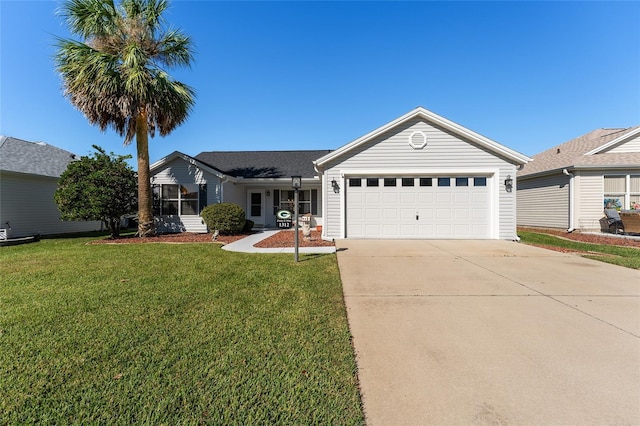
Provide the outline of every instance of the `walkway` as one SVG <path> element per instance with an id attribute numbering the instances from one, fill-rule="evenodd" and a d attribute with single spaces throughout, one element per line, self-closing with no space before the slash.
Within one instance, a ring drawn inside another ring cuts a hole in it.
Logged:
<path id="1" fill-rule="evenodd" d="M 294 247 L 280 248 L 258 248 L 253 245 L 280 232 L 280 230 L 265 230 L 234 242 L 224 245 L 221 249 L 234 252 L 257 253 L 294 253 Z M 299 254 L 310 254 L 333 253 L 336 251 L 335 246 L 325 247 L 299 247 Z"/>

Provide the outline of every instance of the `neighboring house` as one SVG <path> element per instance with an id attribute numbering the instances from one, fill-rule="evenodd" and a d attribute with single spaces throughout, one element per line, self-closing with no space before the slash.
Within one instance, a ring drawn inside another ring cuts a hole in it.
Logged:
<path id="1" fill-rule="evenodd" d="M 598 129 L 550 149 L 534 156 L 534 161 L 525 165 L 517 174 L 518 180 L 517 194 L 518 198 L 517 213 L 518 226 L 560 228 L 568 230 L 593 231 L 608 229 L 602 212 L 606 208 L 629 209 L 640 202 L 640 126 L 622 129 Z"/>
<path id="2" fill-rule="evenodd" d="M 153 164 L 151 170 L 157 201 L 156 205 L 166 227 L 178 230 L 205 231 L 198 214 L 204 205 L 219 202 L 231 202 L 241 205 L 257 226 L 275 227 L 275 212 L 280 209 L 291 209 L 294 200 L 290 176 L 299 175 L 303 177 L 299 213 L 312 213 L 315 225 L 323 225 L 322 236 L 326 239 L 355 238 L 431 238 L 516 239 L 515 194 L 506 184 L 515 180 L 516 170 L 527 162 L 530 158 L 420 107 L 334 151 L 204 152 L 194 157 L 175 152 Z"/>
<path id="3" fill-rule="evenodd" d="M 100 222 L 84 222 L 62 221 L 56 204 L 53 197 L 60 176 L 75 157 L 72 153 L 41 142 L 30 142 L 10 137 L 0 136 L 0 228 L 9 230 L 10 237 L 21 237 L 35 235 L 59 234 L 97 230 L 101 228 Z"/>

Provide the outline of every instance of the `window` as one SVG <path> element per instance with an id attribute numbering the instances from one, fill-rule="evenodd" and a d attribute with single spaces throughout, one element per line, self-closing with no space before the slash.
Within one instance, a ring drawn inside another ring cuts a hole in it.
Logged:
<path id="1" fill-rule="evenodd" d="M 377 178 L 368 178 L 366 179 L 367 187 L 375 187 L 379 186 L 379 179 Z"/>
<path id="2" fill-rule="evenodd" d="M 397 182 L 396 178 L 384 178 L 384 186 L 387 187 L 395 187 Z"/>
<path id="3" fill-rule="evenodd" d="M 474 180 L 474 186 L 478 187 L 487 185 L 487 181 L 486 177 L 475 177 Z"/>
<path id="4" fill-rule="evenodd" d="M 205 185 L 192 184 L 164 184 L 162 185 L 153 185 L 153 196 L 154 214 L 159 215 L 199 215 L 199 192 L 204 189 Z"/>
<path id="5" fill-rule="evenodd" d="M 350 178 L 348 182 L 350 187 L 361 187 L 362 185 L 362 180 L 359 178 Z"/>
<path id="6" fill-rule="evenodd" d="M 250 216 L 254 217 L 258 217 L 262 216 L 262 193 L 258 192 L 254 192 L 250 194 Z"/>
<path id="7" fill-rule="evenodd" d="M 413 178 L 402 178 L 402 186 L 405 187 L 414 186 L 415 182 L 415 179 Z"/>
<path id="8" fill-rule="evenodd" d="M 603 203 L 605 209 L 612 208 L 620 210 L 633 209 L 640 210 L 640 175 L 612 175 L 608 176 L 604 176 L 604 182 Z"/>
<path id="9" fill-rule="evenodd" d="M 419 181 L 420 186 L 423 187 L 428 186 L 432 186 L 432 178 L 420 178 Z"/>
<path id="10" fill-rule="evenodd" d="M 295 194 L 295 190 L 279 190 L 277 194 L 274 190 L 274 197 L 279 196 L 279 200 L 274 200 L 274 207 L 278 210 L 287 210 L 294 213 L 293 205 L 294 207 Z M 306 214 L 308 213 L 317 214 L 314 202 L 312 207 L 312 197 L 317 190 L 298 190 L 298 206 L 299 204 L 298 214 Z M 280 202 L 276 206 L 276 201 Z M 317 192 L 314 198 L 317 198 Z"/>
<path id="11" fill-rule="evenodd" d="M 438 186 L 441 187 L 446 187 L 451 186 L 450 179 L 451 178 L 445 177 L 441 177 L 443 178 L 438 178 Z"/>
<path id="12" fill-rule="evenodd" d="M 466 177 L 457 177 L 456 180 L 456 186 L 458 187 L 465 186 L 469 186 L 469 179 Z"/>

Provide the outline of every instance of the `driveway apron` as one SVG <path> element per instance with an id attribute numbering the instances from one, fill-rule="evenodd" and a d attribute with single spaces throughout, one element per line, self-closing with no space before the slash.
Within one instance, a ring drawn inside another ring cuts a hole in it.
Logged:
<path id="1" fill-rule="evenodd" d="M 536 425 L 640 424 L 640 271 L 507 241 L 448 241 L 345 240 L 337 242 L 338 258 L 349 323 L 353 339 L 367 425 L 429 425 L 506 424 Z"/>

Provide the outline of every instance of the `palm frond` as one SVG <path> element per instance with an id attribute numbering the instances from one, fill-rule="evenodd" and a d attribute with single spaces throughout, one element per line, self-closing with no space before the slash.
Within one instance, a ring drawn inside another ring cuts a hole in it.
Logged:
<path id="1" fill-rule="evenodd" d="M 64 17 L 71 32 L 80 36 L 85 39 L 89 39 L 113 34 L 117 28 L 116 22 L 118 14 L 115 6 L 113 0 L 67 0 L 61 7 L 58 13 Z"/>

